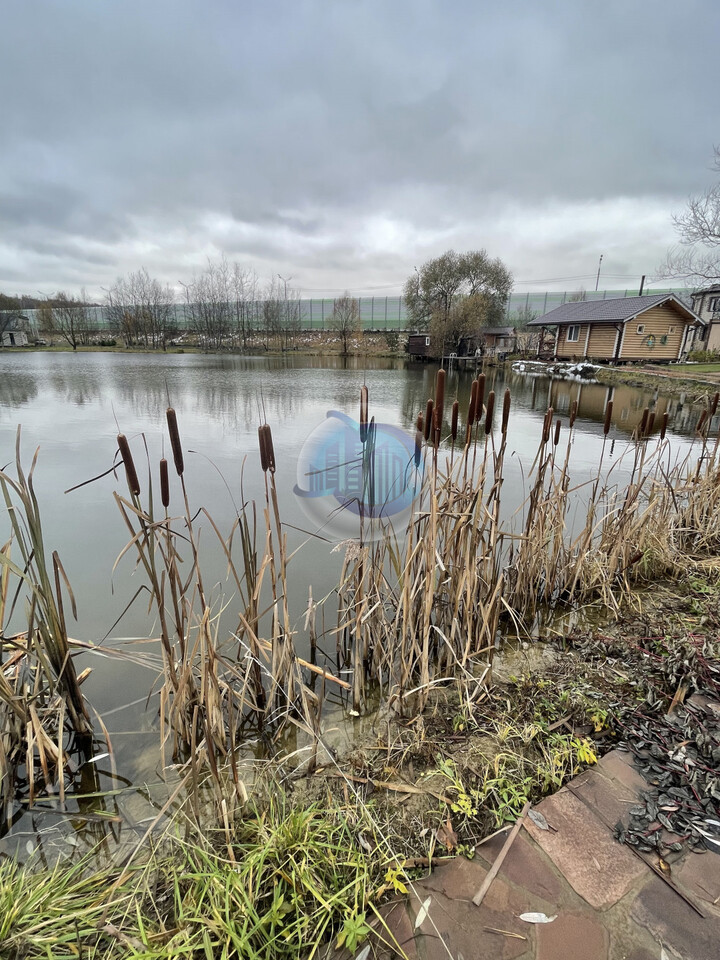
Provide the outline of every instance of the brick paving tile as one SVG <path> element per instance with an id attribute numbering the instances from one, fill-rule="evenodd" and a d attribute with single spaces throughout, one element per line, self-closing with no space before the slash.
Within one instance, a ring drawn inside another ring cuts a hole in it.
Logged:
<path id="1" fill-rule="evenodd" d="M 526 829 L 542 848 L 573 888 L 584 900 L 597 909 L 604 909 L 614 904 L 626 894 L 647 871 L 647 867 L 626 848 L 616 842 L 607 826 L 599 821 L 582 801 L 565 789 L 540 803 L 539 809 L 558 832 L 544 831 L 529 822 Z"/>
<path id="2" fill-rule="evenodd" d="M 616 749 L 602 757 L 593 769 L 624 786 L 628 792 L 624 793 L 618 791 L 618 795 L 628 799 L 636 800 L 641 790 L 648 790 L 648 783 L 638 769 L 634 766 L 632 756 L 629 752 Z"/>
<path id="3" fill-rule="evenodd" d="M 581 914 L 560 913 L 552 923 L 537 926 L 537 960 L 608 960 L 607 934 L 603 927 L 589 911 Z"/>
<path id="4" fill-rule="evenodd" d="M 706 915 L 704 919 L 700 917 L 669 887 L 654 876 L 641 890 L 632 907 L 632 916 L 635 921 L 648 929 L 657 942 L 667 945 L 683 960 L 717 960 L 720 953 L 720 920 L 704 910 L 705 904 L 700 905 Z"/>
<path id="5" fill-rule="evenodd" d="M 418 889 L 421 897 L 432 896 L 428 917 L 419 928 L 422 938 L 417 937 L 417 955 L 420 960 L 448 960 L 461 954 L 467 960 L 529 960 L 534 957 L 535 930 L 530 925 L 519 921 L 504 905 L 497 909 L 496 904 L 503 901 L 504 897 L 492 898 L 492 887 L 487 897 L 490 903 L 484 902 L 479 908 L 467 900 L 454 900 L 439 892 Z M 522 935 L 525 939 L 511 938 L 491 931 L 487 927 Z M 420 905 L 415 901 L 411 913 L 415 914 Z"/>
<path id="6" fill-rule="evenodd" d="M 678 886 L 694 900 L 703 912 L 710 912 L 720 915 L 720 855 L 710 852 L 699 854 L 690 852 L 681 864 L 673 867 L 672 877 Z"/>
<path id="7" fill-rule="evenodd" d="M 630 789 L 622 782 L 609 776 L 605 769 L 597 767 L 585 772 L 573 780 L 568 789 L 598 813 L 600 820 L 613 826 L 619 819 L 627 823 L 629 806 L 638 802 L 640 790 Z M 643 781 L 644 790 L 648 788 L 647 784 Z"/>
<path id="8" fill-rule="evenodd" d="M 499 876 L 515 885 L 526 889 L 550 904 L 559 904 L 563 895 L 563 887 L 557 873 L 550 860 L 520 831 L 502 865 Z M 507 833 L 502 833 L 478 847 L 476 857 L 489 867 L 494 863 L 507 838 Z"/>

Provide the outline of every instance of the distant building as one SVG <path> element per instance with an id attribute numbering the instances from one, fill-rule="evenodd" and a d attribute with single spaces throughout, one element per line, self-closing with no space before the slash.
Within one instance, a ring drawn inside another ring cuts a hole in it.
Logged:
<path id="1" fill-rule="evenodd" d="M 692 301 L 693 309 L 704 322 L 705 326 L 702 330 L 703 337 L 697 336 L 694 345 L 696 349 L 700 349 L 720 352 L 720 284 L 716 284 L 701 290 L 692 293 Z"/>
<path id="2" fill-rule="evenodd" d="M 10 315 L 9 318 L 7 313 L 0 316 L 0 328 L 2 332 L 0 335 L 0 346 L 5 347 L 18 347 L 28 345 L 28 338 L 24 328 L 25 317 L 17 315 Z"/>
<path id="3" fill-rule="evenodd" d="M 587 359 L 594 361 L 617 363 L 634 362 L 668 362 L 681 359 L 689 351 L 696 329 L 705 327 L 704 321 L 674 294 L 654 294 L 650 295 L 597 301 L 569 302 L 528 323 L 528 328 L 541 328 L 541 334 L 538 355 L 571 360 Z"/>
<path id="4" fill-rule="evenodd" d="M 408 354 L 412 357 L 428 359 L 433 359 L 431 348 L 431 337 L 424 333 L 415 333 L 408 336 L 406 348 Z"/>

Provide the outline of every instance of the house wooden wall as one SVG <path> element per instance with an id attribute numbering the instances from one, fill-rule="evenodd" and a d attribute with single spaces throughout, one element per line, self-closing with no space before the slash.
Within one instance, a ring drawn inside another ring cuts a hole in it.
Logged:
<path id="1" fill-rule="evenodd" d="M 677 359 L 685 336 L 687 321 L 669 305 L 663 304 L 649 309 L 634 320 L 625 323 L 621 349 L 618 359 L 622 361 L 664 361 Z M 568 326 L 561 326 L 557 343 L 557 357 L 565 359 L 613 360 L 615 356 L 616 328 L 614 324 L 605 323 L 601 324 L 580 324 L 579 339 L 575 341 L 567 341 Z M 644 326 L 643 334 L 637 334 L 638 324 Z M 652 348 L 648 342 L 648 336 L 655 338 Z M 660 342 L 664 336 L 668 339 L 666 343 Z M 674 326 L 674 332 L 669 332 Z"/>
<path id="2" fill-rule="evenodd" d="M 686 322 L 671 306 L 664 304 L 649 309 L 634 320 L 626 322 L 620 356 L 620 360 L 670 360 L 677 359 L 685 334 Z M 654 347 L 650 347 L 646 339 L 650 336 L 654 337 Z M 637 325 L 645 325 L 643 334 L 637 334 Z M 662 337 L 667 337 L 667 343 L 661 344 Z M 669 332 L 671 327 L 674 327 L 674 333 Z"/>

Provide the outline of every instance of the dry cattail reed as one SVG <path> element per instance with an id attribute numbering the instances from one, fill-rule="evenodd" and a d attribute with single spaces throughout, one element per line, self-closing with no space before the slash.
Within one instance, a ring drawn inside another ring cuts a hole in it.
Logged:
<path id="1" fill-rule="evenodd" d="M 613 402 L 611 399 L 607 404 L 605 414 L 603 426 L 603 432 L 606 437 L 609 432 L 611 423 L 613 407 Z"/>
<path id="2" fill-rule="evenodd" d="M 554 411 L 552 407 L 549 407 L 546 412 L 543 423 L 542 438 L 541 440 L 542 444 L 546 444 L 549 440 L 551 431 Z"/>
<path id="3" fill-rule="evenodd" d="M 696 426 L 696 433 L 700 433 L 702 430 L 705 423 L 708 418 L 708 414 L 707 410 L 703 410 L 700 415 L 698 422 Z"/>
<path id="4" fill-rule="evenodd" d="M 649 416 L 649 407 L 644 408 L 641 420 L 638 431 L 638 437 L 641 439 L 645 437 L 647 433 L 648 422 Z"/>
<path id="5" fill-rule="evenodd" d="M 160 461 L 160 476 L 161 500 L 163 507 L 168 508 L 170 501 L 168 460 L 166 458 L 162 458 Z"/>
<path id="6" fill-rule="evenodd" d="M 271 430 L 269 424 L 263 424 L 258 429 L 260 453 L 261 465 L 263 472 L 270 470 L 271 474 L 275 472 L 275 464 L 274 451 Z"/>
<path id="7" fill-rule="evenodd" d="M 574 425 L 577 416 L 578 408 L 577 400 L 573 400 L 570 411 L 569 426 L 571 429 Z"/>
<path id="8" fill-rule="evenodd" d="M 472 427 L 477 417 L 477 412 L 478 408 L 477 404 L 478 386 L 478 380 L 472 380 L 471 389 L 468 411 L 467 422 L 468 427 Z"/>
<path id="9" fill-rule="evenodd" d="M 176 470 L 179 476 L 182 476 L 184 469 L 184 462 L 176 414 L 175 410 L 171 407 L 168 407 L 166 413 L 168 427 L 173 455 Z"/>
<path id="10" fill-rule="evenodd" d="M 720 392 L 716 392 L 713 397 L 711 403 L 709 413 L 709 417 L 712 418 L 715 414 L 717 410 L 718 404 L 720 400 Z"/>
<path id="11" fill-rule="evenodd" d="M 360 438 L 362 443 L 366 442 L 368 431 L 368 389 L 366 385 L 363 385 L 360 392 Z"/>
<path id="12" fill-rule="evenodd" d="M 423 439 L 423 433 L 421 429 L 416 430 L 414 453 L 414 462 L 416 470 L 419 469 L 421 460 Z"/>
<path id="13" fill-rule="evenodd" d="M 503 401 L 503 407 L 501 431 L 503 436 L 507 434 L 507 430 L 510 410 L 511 396 L 509 388 L 506 388 Z"/>
<path id="14" fill-rule="evenodd" d="M 434 403 L 432 399 L 428 399 L 426 409 L 424 424 L 424 437 L 425 441 L 428 441 L 431 435 L 433 420 Z"/>
<path id="15" fill-rule="evenodd" d="M 444 400 L 445 390 L 446 372 L 443 368 L 437 371 L 436 379 L 435 406 L 436 428 L 441 428 L 444 412 Z"/>
<path id="16" fill-rule="evenodd" d="M 656 417 L 655 411 L 650 413 L 647 425 L 647 436 L 651 435 L 654 429 Z"/>
<path id="17" fill-rule="evenodd" d="M 557 446 L 559 442 L 560 438 L 561 423 L 560 419 L 557 419 L 555 425 L 554 441 L 554 445 Z"/>
<path id="18" fill-rule="evenodd" d="M 126 476 L 129 490 L 133 496 L 139 496 L 140 492 L 140 486 L 136 469 L 127 438 L 122 434 L 118 434 L 117 439 L 118 446 L 125 468 Z"/>
<path id="19" fill-rule="evenodd" d="M 453 444 L 456 440 L 458 427 L 459 405 L 459 401 L 455 400 L 452 405 L 451 428 L 451 433 Z"/>
<path id="20" fill-rule="evenodd" d="M 486 435 L 490 433 L 492 426 L 492 421 L 494 409 L 495 397 L 494 391 L 491 391 L 488 396 L 485 424 L 484 426 Z"/>
<path id="21" fill-rule="evenodd" d="M 663 415 L 661 428 L 660 433 L 660 439 L 661 441 L 665 439 L 666 432 L 668 424 L 669 419 L 669 415 L 666 411 Z"/>
<path id="22" fill-rule="evenodd" d="M 417 417 L 416 424 L 416 430 L 420 432 L 420 433 L 424 435 L 424 417 L 422 413 L 419 413 Z"/>

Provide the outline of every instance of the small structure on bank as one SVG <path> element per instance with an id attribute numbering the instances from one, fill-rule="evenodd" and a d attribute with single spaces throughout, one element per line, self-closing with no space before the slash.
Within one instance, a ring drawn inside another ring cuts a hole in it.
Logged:
<path id="1" fill-rule="evenodd" d="M 482 360 L 490 358 L 504 359 L 507 355 L 515 352 L 517 345 L 516 331 L 512 326 L 480 328 L 473 334 L 460 338 L 456 346 L 445 344 L 443 354 L 461 360 Z M 442 359 L 440 351 L 430 335 L 425 333 L 415 333 L 408 336 L 407 351 L 411 357 L 433 360 Z"/>
<path id="2" fill-rule="evenodd" d="M 25 317 L 13 316 L 8 319 L 4 316 L 0 316 L 0 347 L 20 347 L 28 345 L 28 337 L 24 327 Z"/>
<path id="3" fill-rule="evenodd" d="M 704 328 L 705 323 L 697 313 L 671 293 L 594 301 L 567 302 L 527 325 L 532 328 L 541 328 L 538 356 L 576 360 L 585 359 L 610 363 L 641 362 L 667 362 L 680 360 L 690 349 L 695 331 Z"/>

